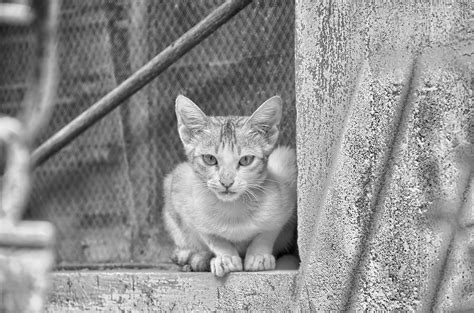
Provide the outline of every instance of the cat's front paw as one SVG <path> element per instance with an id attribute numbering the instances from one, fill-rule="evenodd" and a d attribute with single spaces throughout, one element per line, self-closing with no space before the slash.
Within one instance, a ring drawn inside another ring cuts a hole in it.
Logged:
<path id="1" fill-rule="evenodd" d="M 246 271 L 258 271 L 271 270 L 275 269 L 275 257 L 271 254 L 263 254 L 261 255 L 247 255 L 245 259 L 244 266 L 244 267 Z"/>
<path id="2" fill-rule="evenodd" d="M 211 272 L 218 277 L 222 277 L 229 272 L 242 271 L 242 259 L 238 256 L 223 255 L 219 255 L 211 259 Z"/>
<path id="3" fill-rule="evenodd" d="M 210 252 L 204 251 L 196 251 L 188 249 L 184 249 L 176 248 L 171 256 L 171 260 L 175 263 L 180 266 L 180 270 L 187 272 L 191 271 L 196 272 L 209 271 L 209 262 L 212 256 Z"/>

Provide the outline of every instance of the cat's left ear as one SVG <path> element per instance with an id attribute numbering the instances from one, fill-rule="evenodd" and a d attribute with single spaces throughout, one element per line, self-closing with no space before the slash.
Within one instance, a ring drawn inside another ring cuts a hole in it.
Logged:
<path id="1" fill-rule="evenodd" d="M 182 95 L 179 95 L 176 100 L 175 108 L 177 117 L 178 131 L 181 139 L 186 148 L 191 142 L 195 139 L 196 135 L 204 131 L 208 123 L 208 118 L 200 108 L 192 101 L 188 98 Z"/>
<path id="2" fill-rule="evenodd" d="M 267 140 L 269 144 L 273 147 L 278 139 L 279 131 L 279 125 L 281 120 L 282 114 L 282 99 L 278 96 L 274 96 L 263 103 L 252 115 L 247 121 L 246 124 L 250 126 L 254 130 L 263 135 Z"/>

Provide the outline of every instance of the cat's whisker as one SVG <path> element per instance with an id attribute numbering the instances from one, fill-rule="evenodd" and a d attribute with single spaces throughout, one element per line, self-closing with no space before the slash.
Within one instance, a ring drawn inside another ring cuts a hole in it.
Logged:
<path id="1" fill-rule="evenodd" d="M 249 195 L 249 199 L 251 197 L 256 201 L 258 202 L 257 196 L 251 191 L 249 189 L 245 189 L 245 192 Z"/>
<path id="2" fill-rule="evenodd" d="M 244 199 L 243 199 L 244 201 L 246 197 L 250 202 L 251 199 L 249 193 L 248 195 L 248 191 L 247 189 L 243 189 L 242 191 L 242 195 Z"/>
<path id="3" fill-rule="evenodd" d="M 249 188 L 254 189 L 255 189 L 262 192 L 262 193 L 267 194 L 267 193 L 269 190 L 269 189 L 264 187 L 260 185 L 254 184 L 248 184 Z"/>
<path id="4" fill-rule="evenodd" d="M 249 204 L 255 201 L 248 193 L 244 193 L 245 195 L 245 197 L 243 199 L 244 202 L 248 204 Z"/>
<path id="5" fill-rule="evenodd" d="M 253 183 L 249 183 L 246 185 L 253 187 L 255 187 L 263 189 L 268 189 L 268 188 L 260 184 Z"/>
<path id="6" fill-rule="evenodd" d="M 247 199 L 247 202 L 251 202 L 255 201 L 255 199 L 251 197 L 253 196 L 251 195 L 245 190 L 243 193 Z"/>
<path id="7" fill-rule="evenodd" d="M 258 179 L 259 178 L 255 179 L 255 181 L 261 184 L 262 183 L 267 182 L 265 181 L 279 183 L 279 181 L 272 179 L 268 178 Z"/>
<path id="8" fill-rule="evenodd" d="M 267 191 L 266 190 L 262 190 L 257 188 L 249 188 L 250 191 L 252 191 L 252 193 L 256 195 L 257 193 L 261 193 L 265 195 L 267 195 Z"/>

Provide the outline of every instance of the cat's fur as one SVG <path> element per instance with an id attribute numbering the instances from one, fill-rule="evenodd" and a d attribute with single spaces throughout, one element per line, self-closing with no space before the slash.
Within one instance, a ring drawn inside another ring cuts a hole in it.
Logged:
<path id="1" fill-rule="evenodd" d="M 282 113 L 281 97 L 272 97 L 257 109 L 251 117 L 242 116 L 236 117 L 232 116 L 220 117 L 206 116 L 190 99 L 179 95 L 176 101 L 176 111 L 179 135 L 184 146 L 188 161 L 178 165 L 164 180 L 164 193 L 165 203 L 163 214 L 166 227 L 176 246 L 172 259 L 178 264 L 194 271 L 205 271 L 210 269 L 216 276 L 222 276 L 231 271 L 246 271 L 269 270 L 275 268 L 275 255 L 287 252 L 294 241 L 296 198 L 296 170 L 295 151 L 287 147 L 274 148 L 279 132 L 279 125 Z M 241 159 L 245 156 L 255 156 L 248 158 Z"/>

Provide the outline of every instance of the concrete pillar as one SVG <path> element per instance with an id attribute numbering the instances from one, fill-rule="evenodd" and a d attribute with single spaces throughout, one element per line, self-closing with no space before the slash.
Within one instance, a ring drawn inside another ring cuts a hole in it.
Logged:
<path id="1" fill-rule="evenodd" d="M 299 247 L 302 260 L 298 284 L 297 298 L 300 309 L 326 310 L 401 309 L 425 310 L 458 309 L 474 307 L 474 293 L 472 269 L 472 246 L 474 214 L 472 208 L 473 123 L 472 119 L 473 27 L 472 5 L 467 1 L 450 1 L 406 3 L 397 1 L 368 2 L 296 1 L 296 78 L 298 178 Z"/>

